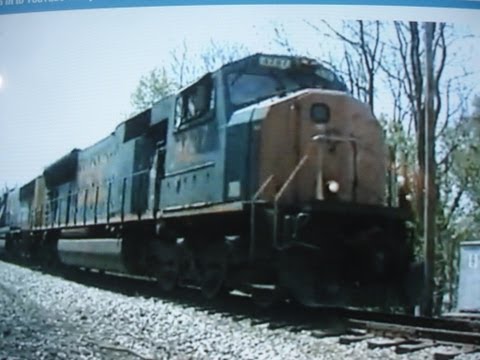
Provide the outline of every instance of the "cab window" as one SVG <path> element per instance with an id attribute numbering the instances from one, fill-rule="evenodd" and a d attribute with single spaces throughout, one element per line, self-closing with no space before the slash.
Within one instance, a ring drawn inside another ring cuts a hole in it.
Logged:
<path id="1" fill-rule="evenodd" d="M 214 107 L 214 88 L 212 82 L 212 78 L 208 75 L 207 75 L 196 83 L 188 88 L 181 92 L 176 101 L 175 114 L 175 125 L 177 129 L 191 123 L 209 116 Z"/>

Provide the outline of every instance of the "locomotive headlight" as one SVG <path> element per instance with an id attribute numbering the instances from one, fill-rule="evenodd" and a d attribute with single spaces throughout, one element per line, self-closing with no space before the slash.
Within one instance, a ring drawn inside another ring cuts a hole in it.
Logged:
<path id="1" fill-rule="evenodd" d="M 337 193 L 339 190 L 339 186 L 338 182 L 332 180 L 327 183 L 328 189 L 331 193 Z"/>
<path id="2" fill-rule="evenodd" d="M 310 116 L 313 121 L 318 124 L 327 124 L 330 118 L 330 111 L 329 106 L 323 103 L 314 103 L 311 107 L 310 112 Z"/>

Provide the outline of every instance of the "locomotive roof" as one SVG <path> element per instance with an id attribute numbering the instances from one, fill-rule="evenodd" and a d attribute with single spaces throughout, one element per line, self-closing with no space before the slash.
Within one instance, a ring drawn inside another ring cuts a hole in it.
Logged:
<path id="1" fill-rule="evenodd" d="M 258 53 L 253 54 L 234 61 L 225 64 L 220 67 L 217 71 L 224 68 L 244 63 L 249 63 L 258 59 L 262 56 L 272 58 L 279 58 L 295 60 L 300 61 L 307 61 L 313 65 L 320 65 L 320 63 L 315 59 L 303 56 L 302 56 L 278 54 Z"/>
<path id="2" fill-rule="evenodd" d="M 312 58 L 301 56 L 281 54 L 275 54 L 261 53 L 259 52 L 228 63 L 224 64 L 213 72 L 204 74 L 184 87 L 187 88 L 191 86 L 207 75 L 212 73 L 216 73 L 222 70 L 230 68 L 248 67 L 250 65 L 256 65 L 261 57 L 265 57 L 271 59 L 288 59 L 300 64 L 325 67 L 316 60 Z M 71 157 L 73 153 L 81 153 L 85 151 L 99 146 L 100 143 L 103 143 L 109 139 L 118 135 L 121 128 L 140 121 L 156 106 L 166 102 L 173 101 L 174 96 L 184 90 L 180 89 L 173 94 L 167 96 L 161 99 L 152 106 L 138 113 L 119 123 L 111 133 L 92 144 L 80 150 L 76 148 L 53 163 L 47 166 L 47 169 L 65 161 L 65 159 Z M 260 105 L 273 104 L 277 101 L 281 101 L 277 98 L 269 99 L 259 104 L 257 102 L 256 106 Z"/>

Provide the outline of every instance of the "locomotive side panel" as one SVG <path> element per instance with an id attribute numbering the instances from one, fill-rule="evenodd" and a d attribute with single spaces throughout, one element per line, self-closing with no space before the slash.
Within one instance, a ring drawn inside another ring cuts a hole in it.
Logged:
<path id="1" fill-rule="evenodd" d="M 232 115 L 228 123 L 225 155 L 226 157 L 225 186 L 225 201 L 240 200 L 248 201 L 254 196 L 261 184 L 258 183 L 259 159 L 258 155 L 261 135 L 261 123 L 266 113 L 265 107 L 257 108 L 241 109 Z"/>
<path id="2" fill-rule="evenodd" d="M 181 92 L 176 98 L 174 115 L 170 120 L 168 128 L 168 139 L 166 148 L 165 169 L 165 175 L 161 185 L 161 209 L 176 208 L 217 203 L 223 201 L 223 189 L 224 161 L 225 133 L 221 112 L 221 98 L 215 86 L 217 78 L 208 74 L 196 83 Z"/>
<path id="3" fill-rule="evenodd" d="M 149 194 L 153 191 L 150 187 L 149 177 L 154 155 L 155 155 L 155 143 L 145 135 L 134 140 L 133 149 L 133 165 L 131 179 L 131 193 L 129 209 L 125 209 L 130 216 L 134 217 L 136 216 L 140 219 L 148 211 L 148 202 Z"/>
<path id="4" fill-rule="evenodd" d="M 76 180 L 55 185 L 48 188 L 45 212 L 45 226 L 48 228 L 55 228 L 67 226 L 71 223 L 72 219 L 70 217 L 72 204 L 70 202 L 72 190 L 76 188 Z"/>
<path id="5" fill-rule="evenodd" d="M 165 174 L 165 164 L 166 148 L 168 136 L 168 129 L 173 117 L 174 106 L 175 102 L 175 96 L 173 95 L 165 98 L 153 105 L 151 112 L 151 123 L 147 133 L 148 138 L 151 140 L 154 152 L 151 159 L 151 165 L 149 175 L 149 183 L 150 189 L 148 195 L 148 212 L 150 217 L 158 216 L 158 210 L 160 209 L 161 189 L 161 183 Z"/>
<path id="6" fill-rule="evenodd" d="M 75 208 L 74 225 L 82 225 L 105 222 L 108 217 L 107 213 L 109 197 L 108 195 L 111 190 L 113 184 L 118 181 L 118 175 L 116 171 L 116 165 L 118 161 L 119 149 L 119 140 L 116 135 L 111 135 L 96 144 L 86 149 L 82 150 L 79 156 L 78 185 L 75 191 Z M 116 210 L 115 206 L 109 207 L 114 211 Z"/>
<path id="7" fill-rule="evenodd" d="M 46 202 L 46 189 L 43 175 L 38 177 L 21 187 L 19 193 L 19 209 L 18 207 L 19 214 L 17 218 L 17 225 L 24 230 L 28 230 L 33 228 L 42 226 L 45 219 L 44 209 Z"/>
<path id="8" fill-rule="evenodd" d="M 38 228 L 42 227 L 45 220 L 45 212 L 44 214 L 46 199 L 46 195 L 47 191 L 44 176 L 40 176 L 35 179 L 34 199 L 33 197 L 32 210 L 33 214 L 32 215 L 33 219 L 32 228 Z"/>
<path id="9" fill-rule="evenodd" d="M 68 154 L 64 156 L 50 165 L 44 170 L 43 175 L 45 182 L 45 194 L 44 199 L 45 203 L 43 207 L 44 217 L 43 226 L 50 228 L 63 226 L 71 221 L 71 193 L 75 191 L 77 184 L 78 159 L 80 151 L 75 149 Z M 41 197 L 41 186 L 36 189 L 40 191 L 38 195 Z M 41 211 L 39 208 L 37 211 Z"/>
<path id="10" fill-rule="evenodd" d="M 7 225 L 11 228 L 16 229 L 14 228 L 20 229 L 22 221 L 21 218 L 20 193 L 20 189 L 18 188 L 9 192 L 6 201 L 6 212 L 5 221 Z"/>
<path id="11" fill-rule="evenodd" d="M 20 227 L 24 230 L 29 230 L 32 220 L 32 206 L 35 188 L 35 180 L 33 180 L 28 183 L 20 188 L 19 201 L 20 199 Z"/>
<path id="12" fill-rule="evenodd" d="M 3 228 L 7 226 L 8 224 L 6 220 L 7 214 L 7 199 L 9 194 L 10 193 L 6 192 L 0 196 L 0 228 Z"/>

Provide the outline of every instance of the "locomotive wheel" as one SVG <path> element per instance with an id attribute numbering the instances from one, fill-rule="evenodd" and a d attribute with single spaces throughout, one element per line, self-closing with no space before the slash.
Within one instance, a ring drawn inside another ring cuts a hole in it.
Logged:
<path id="1" fill-rule="evenodd" d="M 220 293 L 222 292 L 223 287 L 226 277 L 226 264 L 223 262 L 219 262 L 215 263 L 205 264 L 203 266 L 201 278 L 201 290 L 204 297 L 208 299 L 212 299 Z"/>
<path id="2" fill-rule="evenodd" d="M 162 242 L 156 242 L 153 247 L 155 262 L 153 271 L 159 287 L 164 292 L 171 292 L 177 285 L 180 272 L 180 266 L 177 248 L 174 243 Z"/>
<path id="3" fill-rule="evenodd" d="M 222 241 L 219 240 L 206 246 L 197 255 L 197 263 L 199 274 L 199 283 L 203 296 L 208 299 L 212 299 L 223 291 L 227 273 L 227 258 L 226 260 L 227 253 L 225 245 Z"/>
<path id="4" fill-rule="evenodd" d="M 39 257 L 43 267 L 54 269 L 60 267 L 60 261 L 58 257 L 57 248 L 57 239 L 50 237 L 46 234 L 44 234 L 40 243 L 39 252 Z"/>
<path id="5" fill-rule="evenodd" d="M 175 289 L 177 284 L 179 275 L 179 271 L 178 262 L 174 261 L 172 262 L 163 262 L 157 264 L 157 271 L 155 272 L 155 276 L 157 280 L 160 289 L 164 292 L 170 292 Z"/>

